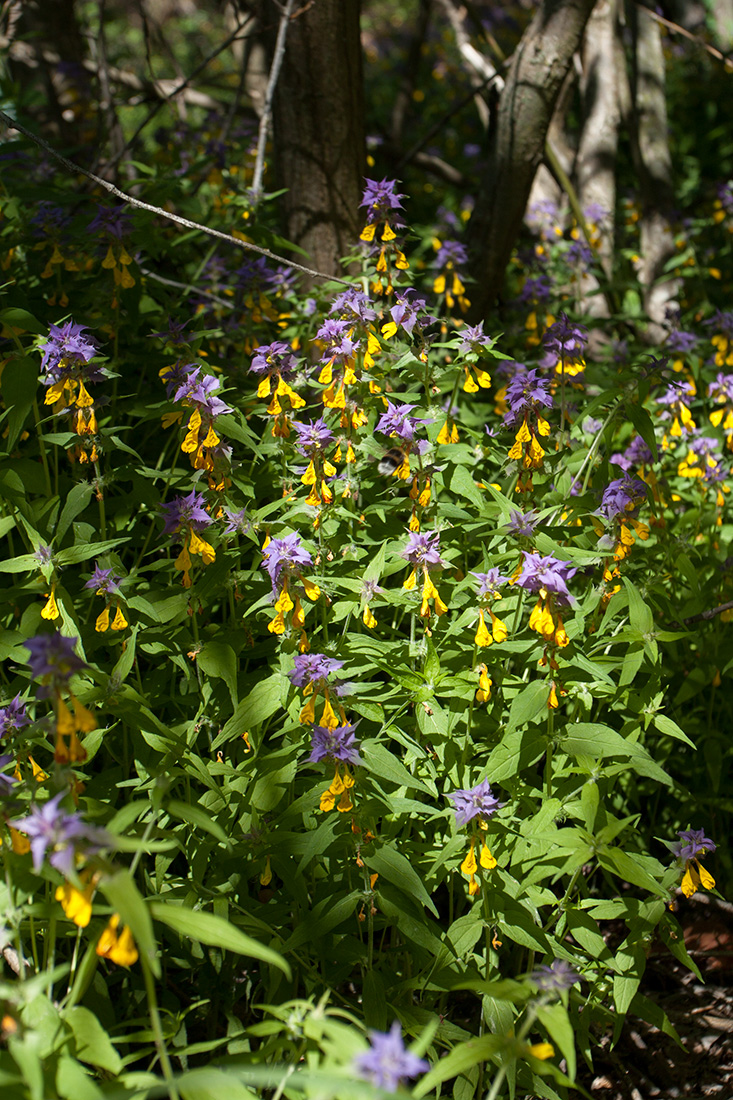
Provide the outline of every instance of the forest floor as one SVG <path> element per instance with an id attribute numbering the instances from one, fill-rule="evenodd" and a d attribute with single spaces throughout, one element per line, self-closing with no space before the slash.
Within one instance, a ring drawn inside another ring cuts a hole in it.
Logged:
<path id="1" fill-rule="evenodd" d="M 687 950 L 700 969 L 703 983 L 660 944 L 654 944 L 640 991 L 663 1009 L 683 1044 L 682 1050 L 669 1035 L 631 1015 L 619 1041 L 612 1050 L 609 1036 L 594 1056 L 594 1070 L 580 1069 L 578 1082 L 594 1100 L 733 1100 L 733 905 L 699 894 L 682 903 L 676 915 L 683 929 Z"/>

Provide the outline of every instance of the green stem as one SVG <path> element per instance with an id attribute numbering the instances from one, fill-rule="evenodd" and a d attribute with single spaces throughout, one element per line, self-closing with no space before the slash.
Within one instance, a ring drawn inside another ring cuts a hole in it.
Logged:
<path id="1" fill-rule="evenodd" d="M 170 1100 L 181 1100 L 176 1087 L 172 1068 L 165 1043 L 158 1006 L 153 976 L 146 958 L 142 953 L 140 959 L 144 976 L 150 1019 L 163 1075 L 166 1081 Z"/>

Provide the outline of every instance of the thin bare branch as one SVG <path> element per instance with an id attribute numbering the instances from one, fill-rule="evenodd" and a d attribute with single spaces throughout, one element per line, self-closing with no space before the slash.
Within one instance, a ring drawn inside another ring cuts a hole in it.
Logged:
<path id="1" fill-rule="evenodd" d="M 311 269 L 262 247 L 193 221 L 138 199 L 122 191 L 111 183 L 64 157 L 45 141 L 0 110 L 0 120 L 10 128 L 18 131 L 28 138 L 74 174 L 81 174 L 126 204 L 142 209 L 187 228 L 199 231 L 205 234 L 225 241 L 240 249 L 255 252 L 313 277 L 347 286 L 353 285 L 348 280 Z"/>
<path id="2" fill-rule="evenodd" d="M 252 192 L 256 200 L 262 191 L 262 179 L 264 171 L 264 159 L 275 91 L 285 51 L 286 38 L 288 26 L 296 0 L 287 0 L 285 8 L 282 12 L 278 29 L 272 64 L 270 70 L 259 128 L 257 152 L 252 185 Z"/>

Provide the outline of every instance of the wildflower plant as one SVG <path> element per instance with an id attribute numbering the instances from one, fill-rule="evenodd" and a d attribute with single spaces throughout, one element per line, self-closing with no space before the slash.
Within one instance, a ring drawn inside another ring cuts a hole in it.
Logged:
<path id="1" fill-rule="evenodd" d="M 733 602 L 730 556 L 730 323 L 718 306 L 696 303 L 674 327 L 697 342 L 667 340 L 650 366 L 647 347 L 611 319 L 596 322 L 606 339 L 593 342 L 556 272 L 567 271 L 568 221 L 556 207 L 532 211 L 533 249 L 517 266 L 509 324 L 471 321 L 460 225 L 415 225 L 407 185 L 388 178 L 366 180 L 347 283 L 299 291 L 293 271 L 167 235 L 144 212 L 99 208 L 58 180 L 69 214 L 11 207 L 0 233 L 10 255 L 9 305 L 0 310 L 3 418 L 0 461 L 1 835 L 9 932 L 20 972 L 8 1013 L 21 1034 L 56 1046 L 31 1072 L 25 1040 L 8 1040 L 0 1071 L 62 1100 L 87 1092 L 252 1095 L 256 1089 L 349 1099 L 408 1090 L 417 1096 L 567 1095 L 609 1019 L 652 1011 L 641 983 L 653 934 L 693 969 L 670 903 L 730 879 L 730 854 L 710 840 L 713 784 L 730 761 L 723 691 L 732 661 L 724 624 Z M 169 131 L 156 156 L 204 223 L 272 245 L 270 199 L 254 208 L 242 165 L 251 167 L 251 135 L 239 135 L 237 172 L 222 154 L 220 125 Z M 167 255 L 176 239 L 176 268 L 156 283 L 150 248 Z M 606 935 L 610 918 L 626 929 L 620 948 Z M 64 305 L 49 289 L 63 268 Z"/>

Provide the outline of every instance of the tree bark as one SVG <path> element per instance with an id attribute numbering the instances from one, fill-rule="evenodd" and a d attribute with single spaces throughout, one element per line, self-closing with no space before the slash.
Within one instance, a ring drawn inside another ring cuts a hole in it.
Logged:
<path id="1" fill-rule="evenodd" d="M 659 24 L 640 5 L 633 7 L 634 30 L 633 85 L 633 119 L 632 148 L 634 153 L 642 206 L 640 231 L 641 239 L 641 266 L 639 274 L 644 291 L 644 308 L 651 323 L 647 335 L 651 342 L 658 342 L 667 331 L 662 327 L 668 311 L 676 308 L 679 279 L 664 275 L 664 267 L 676 253 L 672 222 L 674 206 L 672 163 L 670 153 L 665 92 L 665 66 Z"/>
<path id="2" fill-rule="evenodd" d="M 340 259 L 355 246 L 361 225 L 359 210 L 365 167 L 364 102 L 358 0 L 314 0 L 291 19 L 287 34 L 285 56 L 273 103 L 273 143 L 276 186 L 288 189 L 282 200 L 287 237 L 308 253 L 310 265 L 330 275 L 341 273 Z M 273 0 L 265 0 L 260 9 L 262 20 L 276 27 L 280 10 Z"/>
<path id="3" fill-rule="evenodd" d="M 542 157 L 547 133 L 558 96 L 596 0 L 544 0 L 514 53 L 500 102 L 490 144 L 485 186 L 479 196 L 471 224 L 477 245 L 470 269 L 476 284 L 472 289 L 475 317 L 484 317 L 493 309 L 504 280 L 504 273 L 519 231 L 533 180 Z"/>
<path id="4" fill-rule="evenodd" d="M 620 112 L 616 64 L 617 0 L 601 0 L 592 13 L 587 26 L 583 44 L 581 90 L 584 112 L 584 121 L 576 163 L 579 202 L 584 211 L 593 204 L 602 208 L 606 216 L 600 227 L 599 256 L 606 275 L 611 278 L 614 243 L 614 219 L 616 200 L 616 166 Z"/>

